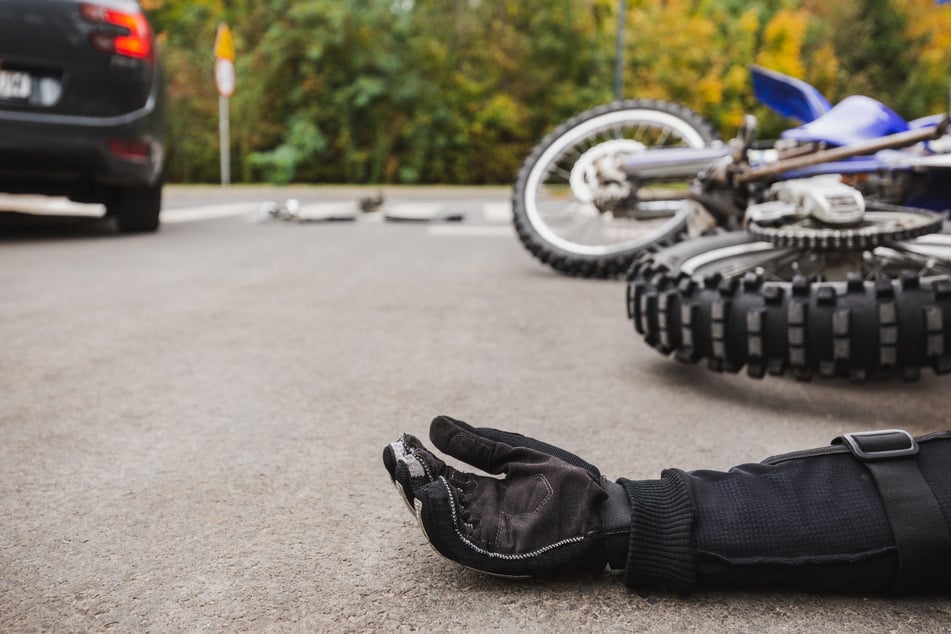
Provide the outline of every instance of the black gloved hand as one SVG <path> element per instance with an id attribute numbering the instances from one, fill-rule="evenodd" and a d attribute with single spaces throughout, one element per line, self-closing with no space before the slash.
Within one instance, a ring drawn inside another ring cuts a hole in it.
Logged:
<path id="1" fill-rule="evenodd" d="M 624 569 L 631 518 L 629 496 L 621 486 L 605 479 L 597 468 L 570 452 L 518 434 L 472 426 L 443 415 L 432 420 L 429 438 L 439 450 L 490 474 L 505 474 L 502 479 L 457 471 L 431 453 L 413 436 L 405 434 L 383 450 L 383 462 L 435 551 L 465 566 L 488 573 L 517 576 L 536 575 L 581 568 L 603 569 L 605 564 Z"/>

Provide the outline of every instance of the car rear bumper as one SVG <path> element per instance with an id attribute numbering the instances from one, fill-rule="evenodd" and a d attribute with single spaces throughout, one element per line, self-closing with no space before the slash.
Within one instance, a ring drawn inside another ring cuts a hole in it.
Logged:
<path id="1" fill-rule="evenodd" d="M 142 108 L 120 116 L 104 117 L 69 116 L 0 110 L 0 191 L 70 196 L 76 199 L 83 199 L 94 190 L 115 185 L 154 185 L 161 178 L 164 150 L 162 135 L 162 114 L 153 98 Z M 145 156 L 132 158 L 114 150 L 117 143 L 121 145 L 135 144 L 149 148 Z"/>

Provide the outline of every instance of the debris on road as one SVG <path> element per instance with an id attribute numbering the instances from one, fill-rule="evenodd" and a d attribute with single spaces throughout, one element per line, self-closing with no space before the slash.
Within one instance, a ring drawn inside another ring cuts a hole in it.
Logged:
<path id="1" fill-rule="evenodd" d="M 379 218 L 391 222 L 429 223 L 462 222 L 466 216 L 460 212 L 446 210 L 439 204 L 413 203 L 398 204 L 382 210 L 384 199 L 381 191 L 374 197 L 360 198 L 354 206 L 344 202 L 311 203 L 303 205 L 296 199 L 288 199 L 282 202 L 268 201 L 261 204 L 258 214 L 259 222 L 281 221 L 301 223 L 355 221 L 362 215 L 368 218 Z"/>
<path id="2" fill-rule="evenodd" d="M 358 210 L 341 203 L 322 203 L 310 204 L 302 207 L 297 199 L 289 199 L 281 203 L 267 201 L 262 204 L 259 210 L 259 220 L 263 222 L 275 220 L 298 222 L 329 222 L 352 221 L 356 219 Z"/>

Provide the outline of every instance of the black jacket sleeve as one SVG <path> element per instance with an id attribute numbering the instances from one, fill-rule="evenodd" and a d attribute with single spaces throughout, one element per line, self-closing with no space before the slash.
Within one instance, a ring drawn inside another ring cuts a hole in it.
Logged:
<path id="1" fill-rule="evenodd" d="M 630 497 L 632 521 L 625 576 L 626 584 L 639 590 L 664 588 L 683 593 L 710 587 L 746 587 L 872 593 L 951 592 L 951 475 L 951 431 L 917 438 L 898 430 L 843 435 L 827 447 L 778 456 L 760 463 L 737 466 L 728 472 L 664 470 L 660 480 L 642 481 L 618 480 Z"/>

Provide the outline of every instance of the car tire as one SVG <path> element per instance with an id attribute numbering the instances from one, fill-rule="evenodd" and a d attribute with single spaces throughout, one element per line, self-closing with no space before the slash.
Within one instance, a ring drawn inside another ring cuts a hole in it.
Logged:
<path id="1" fill-rule="evenodd" d="M 155 232 L 159 228 L 163 183 L 161 179 L 156 184 L 149 186 L 139 186 L 119 187 L 114 191 L 112 200 L 107 206 L 108 214 L 115 217 L 119 233 L 138 233 Z"/>

